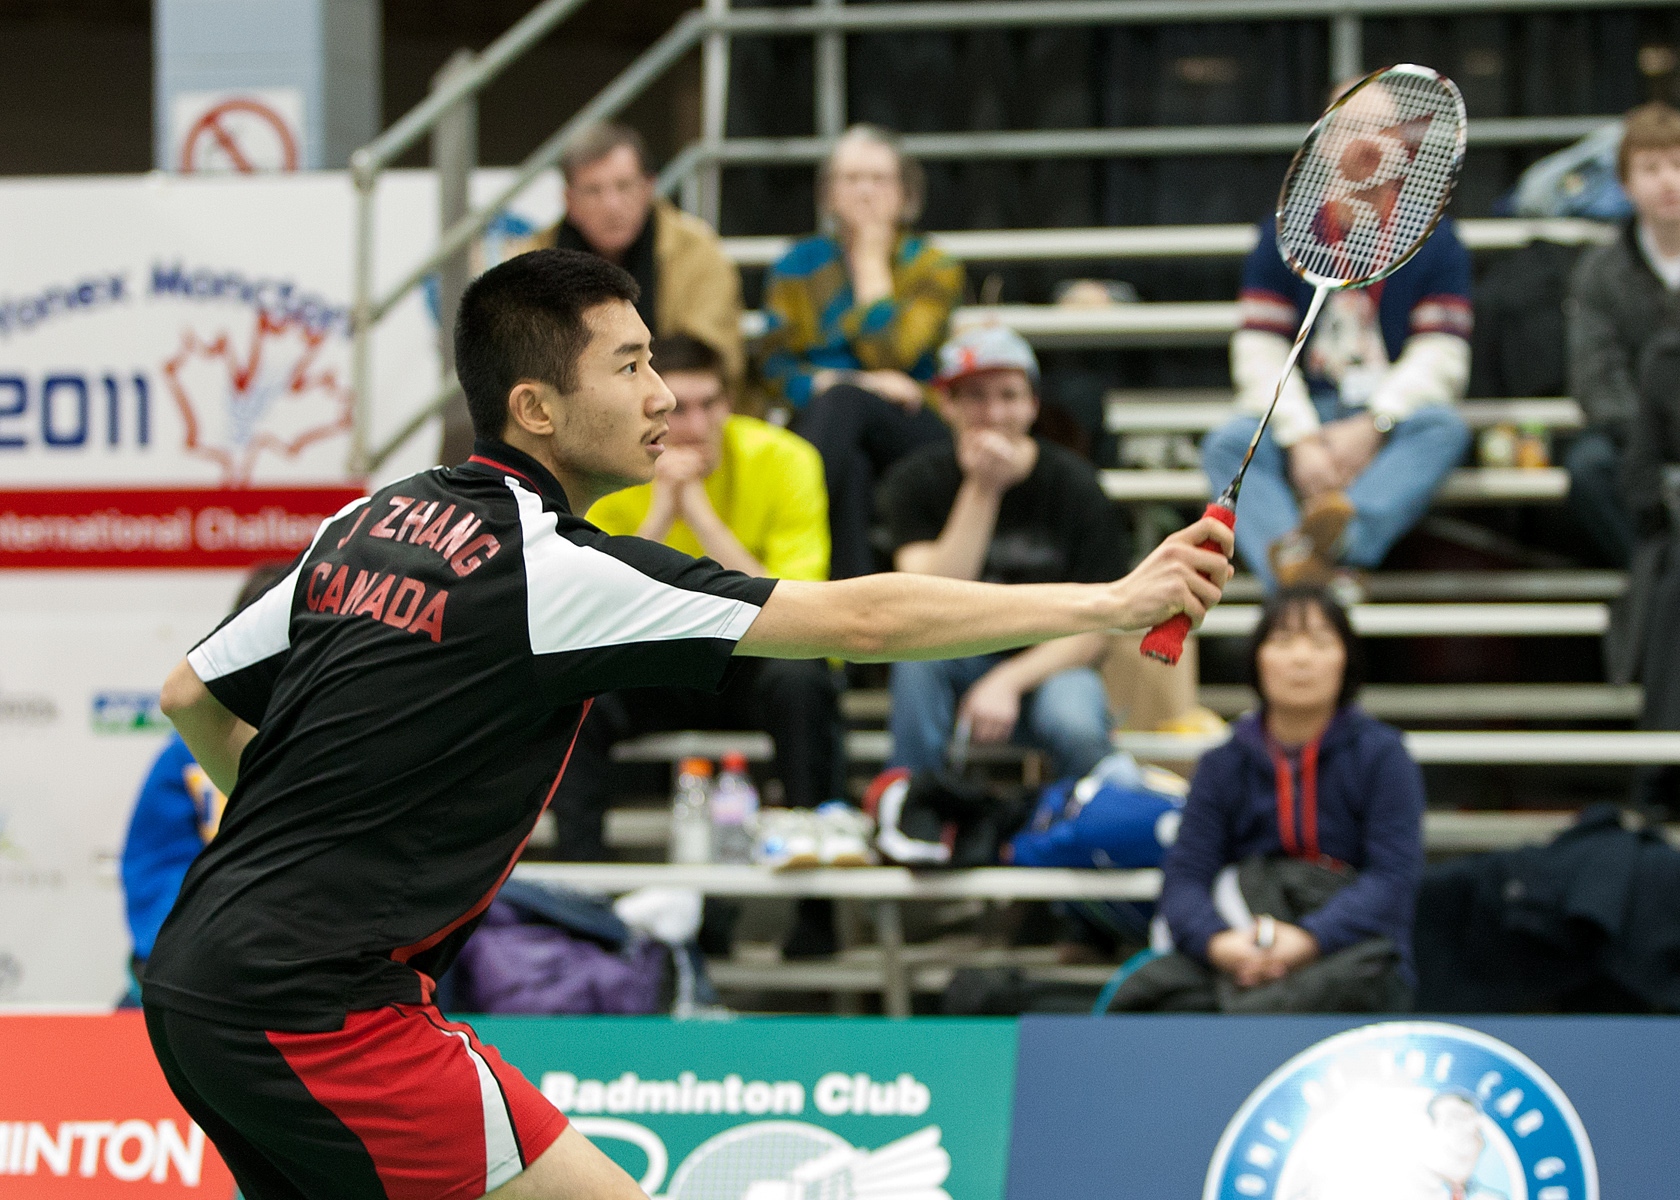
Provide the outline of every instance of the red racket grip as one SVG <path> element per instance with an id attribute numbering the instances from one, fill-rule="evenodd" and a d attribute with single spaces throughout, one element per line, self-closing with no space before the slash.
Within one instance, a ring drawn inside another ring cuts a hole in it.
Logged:
<path id="1" fill-rule="evenodd" d="M 1144 656 L 1175 666 L 1180 659 L 1186 638 L 1191 628 L 1191 620 L 1187 614 L 1179 613 L 1154 626 L 1142 640 L 1140 649 Z M 1233 510 L 1215 502 L 1208 505 L 1203 515 L 1219 521 L 1234 531 L 1236 517 Z M 1200 549 L 1217 551 L 1221 548 L 1216 542 L 1209 540 L 1201 544 Z"/>

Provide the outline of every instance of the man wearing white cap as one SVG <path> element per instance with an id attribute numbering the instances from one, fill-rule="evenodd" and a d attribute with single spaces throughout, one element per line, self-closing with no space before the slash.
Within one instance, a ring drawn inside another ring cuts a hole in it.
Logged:
<path id="1" fill-rule="evenodd" d="M 1032 350 L 1018 333 L 990 324 L 964 331 L 941 347 L 936 384 L 943 392 L 955 443 L 925 447 L 897 463 L 881 487 L 881 507 L 892 534 L 895 567 L 902 571 L 1000 583 L 1083 582 L 1117 577 L 1129 567 L 1130 536 L 1121 512 L 1103 494 L 1092 465 L 1072 452 L 1029 434 L 1038 414 L 1038 365 Z M 947 744 L 958 721 L 968 722 L 974 743 L 1024 742 L 1050 753 L 1058 776 L 1082 775 L 1110 750 L 1106 694 L 1095 666 L 1109 646 L 1106 634 L 1084 634 L 1042 644 L 1024 652 L 939 661 L 894 663 L 891 676 L 893 752 L 889 766 L 928 770 L 944 764 Z"/>

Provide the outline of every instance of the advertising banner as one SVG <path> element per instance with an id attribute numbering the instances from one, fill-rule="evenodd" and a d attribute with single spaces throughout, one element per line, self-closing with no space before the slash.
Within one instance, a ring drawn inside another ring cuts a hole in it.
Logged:
<path id="1" fill-rule="evenodd" d="M 248 566 L 295 556 L 320 523 L 360 490 L 348 476 L 351 401 L 349 320 L 354 189 L 343 171 L 252 177 L 187 178 L 162 175 L 0 180 L 0 353 L 0 756 L 0 1003 L 107 1004 L 124 990 L 128 942 L 117 869 L 129 812 L 147 770 L 170 733 L 156 701 L 165 673 L 226 614 Z M 423 288 L 394 308 L 373 339 L 373 441 L 399 429 L 438 389 L 437 321 Z M 386 173 L 377 192 L 376 276 L 382 289 L 409 271 L 436 245 L 437 182 L 428 171 Z M 558 178 L 542 177 L 473 247 L 478 266 L 525 249 L 559 214 Z M 400 449 L 373 479 L 375 484 L 430 466 L 439 445 L 435 421 Z M 487 200 L 511 173 L 481 170 L 473 179 L 474 200 Z"/>
<path id="2" fill-rule="evenodd" d="M 503 1018 L 474 1018 L 474 1027 L 655 1197 L 673 1200 L 806 1200 L 810 1197 L 852 1197 L 858 1200 L 1001 1200 L 1009 1132 L 1016 1026 L 1009 1020 L 771 1018 L 679 1023 L 649 1018 Z"/>
<path id="3" fill-rule="evenodd" d="M 344 172 L 317 172 L 286 177 L 199 179 L 157 176 L 13 180 L 0 185 L 0 226 L 19 233 L 0 244 L 0 487 L 0 567 L 241 566 L 296 545 L 295 524 L 339 505 L 331 502 L 349 479 L 352 418 L 350 319 L 354 192 Z M 430 293 L 421 288 L 401 302 L 377 328 L 373 340 L 373 445 L 398 427 L 440 387 L 437 324 Z M 377 191 L 376 273 L 381 289 L 405 274 L 436 245 L 437 185 L 430 172 L 388 172 Z M 473 248 L 480 268 L 526 248 L 559 215 L 558 180 L 544 176 Z M 429 466 L 438 447 L 436 422 L 411 439 L 377 474 L 375 484 Z M 507 171 L 483 171 L 472 182 L 479 199 L 507 180 Z M 233 496 L 247 489 L 279 489 L 265 498 Z"/>
<path id="4" fill-rule="evenodd" d="M 168 1088 L 154 1058 L 139 1012 L 106 1016 L 13 1016 L 0 1018 L 0 1194 L 16 1200 L 117 1200 L 129 1196 L 160 1200 L 232 1200 L 233 1179 L 200 1128 L 184 1112 Z"/>
<path id="5" fill-rule="evenodd" d="M 172 731 L 157 706 L 161 683 L 174 664 L 227 613 L 243 579 L 242 571 L 125 571 L 0 571 L 0 821 L 0 1003 L 111 1004 L 124 992 L 130 946 L 117 867 L 127 823 L 143 779 Z"/>
<path id="6" fill-rule="evenodd" d="M 134 489 L 0 491 L 0 568 L 245 568 L 264 562 L 292 559 L 307 546 L 322 521 L 364 492 L 358 487 L 320 487 L 312 488 L 246 488 L 234 490 Z"/>
<path id="7" fill-rule="evenodd" d="M 1680 1081 L 1680 1020 L 1660 1018 L 1465 1018 L 1382 1021 L 1326 1017 L 1136 1016 L 1110 1019 L 1031 1017 L 1021 1020 L 1014 1131 L 1009 1166 L 1009 1200 L 1094 1195 L 1121 1198 L 1201 1197 L 1205 1200 L 1588 1200 L 1673 1195 L 1680 1157 L 1672 1120 Z"/>

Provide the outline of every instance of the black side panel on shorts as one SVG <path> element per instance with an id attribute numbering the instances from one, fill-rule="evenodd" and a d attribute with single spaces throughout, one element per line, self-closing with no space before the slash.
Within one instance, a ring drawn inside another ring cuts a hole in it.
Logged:
<path id="1" fill-rule="evenodd" d="M 235 1177 L 245 1200 L 387 1200 L 373 1160 L 359 1139 L 330 1111 L 317 1102 L 261 1030 L 233 1028 L 148 1006 L 145 1014 L 148 1032 L 168 1084 L 187 1111 L 215 1145 Z"/>

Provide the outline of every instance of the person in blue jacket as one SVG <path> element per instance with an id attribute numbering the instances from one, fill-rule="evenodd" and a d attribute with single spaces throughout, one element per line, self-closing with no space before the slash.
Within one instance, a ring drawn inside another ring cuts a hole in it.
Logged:
<path id="1" fill-rule="evenodd" d="M 137 981 L 159 930 L 174 903 L 189 866 L 217 831 L 226 801 L 177 734 L 173 733 L 152 765 L 138 795 L 125 838 L 121 859 L 121 875 L 132 947 L 130 991 L 122 1003 L 131 1006 L 139 1004 Z M 290 563 L 262 565 L 252 570 L 237 596 L 234 612 L 241 610 L 287 573 Z"/>
<path id="2" fill-rule="evenodd" d="M 1424 860 L 1422 829 L 1425 795 L 1422 774 L 1397 729 L 1369 717 L 1354 703 L 1363 674 L 1360 647 L 1343 609 L 1323 590 L 1284 589 L 1268 600 L 1251 644 L 1251 677 L 1260 698 L 1260 709 L 1237 722 L 1231 740 L 1204 755 L 1192 781 L 1177 842 L 1166 858 L 1159 907 L 1178 950 L 1232 977 L 1243 988 L 1274 981 L 1317 959 L 1369 939 L 1386 936 L 1399 951 L 1404 981 L 1415 988 L 1411 943 L 1414 911 Z M 1350 870 L 1351 881 L 1299 924 L 1277 921 L 1269 949 L 1258 929 L 1234 929 L 1221 914 L 1214 893 L 1221 870 L 1252 858 L 1285 856 Z"/>

